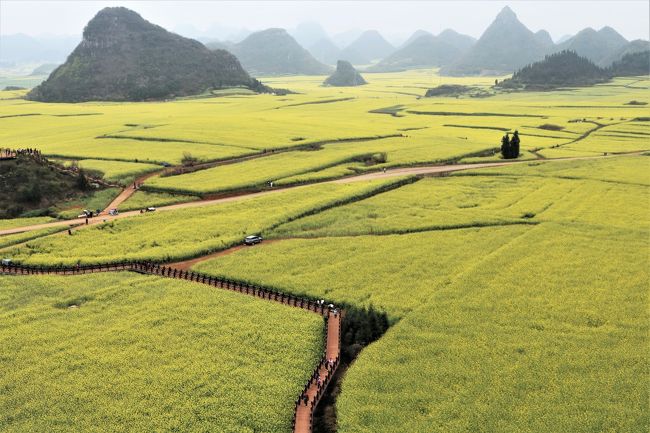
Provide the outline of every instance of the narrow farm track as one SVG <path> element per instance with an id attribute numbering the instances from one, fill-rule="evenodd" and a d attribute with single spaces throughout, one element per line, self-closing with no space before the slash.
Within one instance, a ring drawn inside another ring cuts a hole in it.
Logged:
<path id="1" fill-rule="evenodd" d="M 119 208 L 120 205 L 134 194 L 138 190 L 132 185 L 127 185 L 121 192 L 106 208 L 103 213 L 107 213 L 110 209 Z M 146 180 L 160 173 L 156 171 L 144 175 L 138 178 L 134 182 L 134 184 L 141 184 Z"/>
<path id="2" fill-rule="evenodd" d="M 196 258 L 182 261 L 178 262 L 169 263 L 165 265 L 174 269 L 183 270 L 190 270 L 193 266 L 197 264 L 214 258 L 231 254 L 245 248 L 251 248 L 254 246 L 248 246 L 243 244 L 241 245 L 237 245 L 227 249 L 219 251 L 209 254 L 200 256 Z M 265 240 L 263 244 L 269 244 L 277 242 L 284 239 L 273 239 L 269 240 Z"/>
<path id="3" fill-rule="evenodd" d="M 302 309 L 320 315 L 326 319 L 326 339 L 324 352 L 311 377 L 304 386 L 303 390 L 296 400 L 292 428 L 294 433 L 311 433 L 313 429 L 314 413 L 318 404 L 337 369 L 340 361 L 341 339 L 341 320 L 344 312 L 336 309 L 327 307 L 311 300 L 244 283 L 226 280 L 187 270 L 145 262 L 130 262 L 124 263 L 97 265 L 89 265 L 77 267 L 39 267 L 16 265 L 0 265 L 0 275 L 22 276 L 27 275 L 63 275 L 67 276 L 101 272 L 111 272 L 128 271 L 190 281 L 222 289 L 236 291 L 240 293 L 289 306 Z"/>
<path id="4" fill-rule="evenodd" d="M 530 163 L 537 160 L 523 160 L 518 161 L 460 164 L 436 165 L 390 169 L 384 172 L 371 172 L 366 174 L 350 176 L 337 179 L 300 185 L 269 189 L 261 191 L 245 193 L 218 198 L 176 204 L 157 208 L 157 212 L 161 212 L 178 209 L 202 207 L 211 205 L 239 201 L 279 193 L 290 189 L 303 188 L 319 184 L 343 184 L 361 181 L 385 179 L 403 176 L 433 176 L 465 170 L 499 167 L 514 164 L 523 164 Z M 78 224 L 80 220 L 65 220 L 0 230 L 0 236 L 34 230 Z M 621 154 L 545 159 L 544 162 L 601 159 L 641 155 L 645 150 Z M 89 225 L 140 215 L 140 211 L 128 211 L 115 216 L 103 215 L 89 219 Z"/>

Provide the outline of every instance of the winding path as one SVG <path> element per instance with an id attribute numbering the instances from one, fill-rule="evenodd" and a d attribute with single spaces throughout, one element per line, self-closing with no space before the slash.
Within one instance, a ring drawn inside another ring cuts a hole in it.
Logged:
<path id="1" fill-rule="evenodd" d="M 165 265 L 174 269 L 183 270 L 189 270 L 197 264 L 214 258 L 231 254 L 245 248 L 251 248 L 254 246 L 249 246 L 241 244 L 231 247 L 227 249 L 204 255 L 192 259 L 169 263 Z M 272 239 L 268 240 L 264 240 L 264 244 L 270 244 L 281 240 L 283 239 Z"/>
<path id="2" fill-rule="evenodd" d="M 190 260 L 170 264 L 165 266 L 144 262 L 63 268 L 49 268 L 12 265 L 8 266 L 0 265 L 0 274 L 47 274 L 76 275 L 86 273 L 124 270 L 192 281 L 257 297 L 313 312 L 324 316 L 327 322 L 326 343 L 324 354 L 296 402 L 292 429 L 296 433 L 312 433 L 314 412 L 339 364 L 341 347 L 341 320 L 344 313 L 326 307 L 310 300 L 239 282 L 228 281 L 189 270 L 196 264 L 208 259 L 232 253 L 244 247 L 238 246 Z M 419 176 L 434 175 L 470 169 L 497 167 L 512 164 L 528 163 L 535 160 L 522 161 L 443 165 L 401 168 L 359 175 L 323 182 L 341 184 L 367 180 L 382 179 L 403 176 Z M 159 211 L 196 207 L 235 201 L 277 193 L 292 188 L 306 187 L 310 185 L 301 185 L 208 200 L 171 205 L 159 208 Z M 41 224 L 0 230 L 0 235 L 15 233 L 52 227 L 79 224 L 80 220 L 72 220 Z M 102 216 L 89 219 L 89 225 L 100 223 L 104 221 L 140 215 L 140 211 L 132 211 L 113 216 Z M 136 191 L 130 187 L 124 190 L 108 207 L 117 207 Z M 545 161 L 597 159 L 623 155 L 610 155 L 608 156 L 562 158 Z M 140 183 L 157 172 L 140 177 L 136 182 Z M 643 152 L 635 152 L 627 155 L 637 155 Z"/>
<path id="3" fill-rule="evenodd" d="M 460 164 L 436 165 L 390 169 L 383 172 L 374 172 L 331 180 L 300 185 L 269 189 L 261 191 L 210 199 L 176 204 L 157 208 L 157 212 L 186 208 L 192 208 L 237 201 L 279 193 L 290 189 L 303 188 L 318 184 L 343 184 L 361 181 L 383 179 L 404 176 L 421 176 L 438 175 L 465 170 L 499 167 L 514 164 L 530 163 L 537 160 L 522 160 L 520 161 L 496 162 Z M 6 229 L 0 231 L 0 236 L 28 231 L 37 230 L 54 227 L 81 225 L 85 220 L 78 219 L 76 220 L 65 220 Z M 637 156 L 645 151 L 638 151 L 622 154 L 613 154 L 607 155 L 545 159 L 545 162 L 610 158 L 626 156 Z M 140 215 L 141 211 L 128 211 L 115 216 L 103 215 L 89 219 L 89 225 Z M 127 187 L 111 204 L 108 208 L 117 207 L 112 204 L 121 196 L 129 197 L 134 192 L 132 187 Z"/>
<path id="4" fill-rule="evenodd" d="M 294 433 L 311 433 L 313 428 L 314 412 L 330 381 L 335 373 L 340 361 L 341 339 L 341 321 L 344 311 L 339 311 L 335 307 L 331 308 L 308 299 L 282 293 L 274 290 L 239 282 L 222 279 L 205 274 L 147 262 L 122 263 L 95 265 L 88 265 L 76 267 L 43 267 L 16 265 L 0 265 L 0 275 L 76 275 L 99 272 L 128 271 L 190 281 L 232 291 L 297 308 L 321 315 L 326 321 L 326 336 L 325 349 L 321 359 L 314 369 L 311 377 L 304 386 L 303 390 L 296 400 L 292 427 Z"/>
<path id="5" fill-rule="evenodd" d="M 134 194 L 138 189 L 134 187 L 135 186 L 130 184 L 124 188 L 118 196 L 114 198 L 108 206 L 104 209 L 104 213 L 108 213 L 109 209 L 119 208 L 120 205 Z M 156 175 L 160 174 L 160 171 L 154 171 L 141 176 L 134 180 L 134 184 L 142 184 L 146 180 Z"/>

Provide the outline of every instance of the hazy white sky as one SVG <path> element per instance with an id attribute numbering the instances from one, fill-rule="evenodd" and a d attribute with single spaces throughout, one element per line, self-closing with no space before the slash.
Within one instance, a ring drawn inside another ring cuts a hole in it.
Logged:
<path id="1" fill-rule="evenodd" d="M 586 27 L 600 28 L 606 25 L 612 26 L 628 39 L 649 39 L 649 20 L 650 8 L 648 0 L 632 1 L 386 1 L 83 1 L 40 1 L 0 0 L 0 34 L 24 33 L 29 35 L 52 34 L 80 34 L 85 24 L 103 7 L 121 5 L 135 10 L 148 20 L 171 30 L 179 30 L 189 25 L 203 31 L 215 25 L 256 30 L 271 27 L 293 28 L 303 21 L 318 21 L 330 35 L 352 29 L 376 29 L 387 34 L 407 36 L 419 28 L 436 33 L 448 27 L 477 38 L 505 5 L 509 5 L 524 24 L 534 31 L 546 28 L 555 40 L 565 34 L 573 34 Z"/>

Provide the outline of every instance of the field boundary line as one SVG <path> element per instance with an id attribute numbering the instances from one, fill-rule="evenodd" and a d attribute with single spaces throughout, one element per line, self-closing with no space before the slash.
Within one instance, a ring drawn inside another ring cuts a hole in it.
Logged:
<path id="1" fill-rule="evenodd" d="M 325 348 L 319 361 L 294 404 L 294 414 L 292 420 L 292 432 L 297 433 L 311 433 L 313 429 L 315 411 L 340 363 L 341 347 L 341 322 L 345 312 L 332 304 L 326 306 L 324 302 L 288 294 L 272 289 L 235 280 L 231 280 L 189 270 L 180 270 L 173 267 L 149 262 L 118 262 L 120 263 L 68 266 L 37 266 L 13 264 L 0 264 L 0 275 L 59 275 L 70 276 L 101 272 L 112 272 L 127 271 L 189 281 L 236 292 L 308 311 L 324 317 L 326 323 L 325 330 Z"/>
<path id="2" fill-rule="evenodd" d="M 296 188 L 302 188 L 314 185 L 325 184 L 343 184 L 367 180 L 377 180 L 403 176 L 423 177 L 428 176 L 444 176 L 454 172 L 469 170 L 500 167 L 515 164 L 528 164 L 533 162 L 550 163 L 558 161 L 588 160 L 639 156 L 649 151 L 644 150 L 635 152 L 612 153 L 605 155 L 553 158 L 541 160 L 517 160 L 509 162 L 503 161 L 439 165 L 397 167 L 389 169 L 385 172 L 379 171 L 373 171 L 362 174 L 343 177 L 321 181 L 279 187 L 259 189 L 251 189 L 244 191 L 239 194 L 234 192 L 228 195 L 212 197 L 200 200 L 163 206 L 156 208 L 160 211 L 207 206 L 258 197 L 281 192 Z M 71 225 L 79 224 L 78 219 L 64 220 L 0 230 L 0 235 L 10 234 L 56 226 Z M 140 215 L 140 211 L 127 211 L 115 216 L 105 215 L 89 218 L 89 225 Z M 465 175 L 476 175 L 471 172 Z"/>

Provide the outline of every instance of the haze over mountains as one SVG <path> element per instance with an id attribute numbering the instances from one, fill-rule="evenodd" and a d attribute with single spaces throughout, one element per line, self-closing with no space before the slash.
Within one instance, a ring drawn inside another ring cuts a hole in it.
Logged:
<path id="1" fill-rule="evenodd" d="M 447 29 L 437 36 L 421 31 L 416 32 L 401 48 L 382 60 L 376 65 L 368 69 L 370 71 L 397 71 L 410 68 L 425 67 L 438 67 L 450 64 L 454 62 L 476 42 L 472 37 L 459 34 L 453 30 Z"/>
<path id="2" fill-rule="evenodd" d="M 310 75 L 320 75 L 329 73 L 332 69 L 316 60 L 307 50 L 302 47 L 284 29 L 275 28 L 253 33 L 241 42 L 226 48 L 238 58 L 246 70 L 253 75 L 285 75 L 289 74 Z"/>
<path id="3" fill-rule="evenodd" d="M 619 52 L 629 46 L 629 42 L 613 29 L 610 27 L 604 27 L 597 31 L 591 28 L 587 28 L 581 31 L 573 37 L 558 45 L 558 50 L 568 50 L 573 51 L 577 54 L 588 59 L 601 66 L 607 66 L 613 62 L 608 59 L 614 53 Z"/>
<path id="4" fill-rule="evenodd" d="M 345 60 L 367 72 L 401 71 L 406 69 L 438 67 L 442 75 L 499 75 L 511 73 L 556 52 L 571 51 L 601 67 L 607 67 L 627 55 L 650 50 L 650 42 L 643 40 L 628 41 L 610 26 L 597 30 L 587 28 L 557 44 L 544 29 L 533 33 L 517 17 L 513 10 L 505 6 L 478 40 L 448 29 L 437 35 L 419 29 L 401 45 L 393 45 L 377 30 L 357 31 L 331 36 L 317 23 L 304 23 L 290 32 L 280 28 L 272 28 L 252 33 L 238 43 L 213 41 L 205 46 L 199 42 L 169 32 L 144 20 L 136 13 L 124 8 L 106 8 L 90 21 L 84 32 L 84 39 L 74 51 L 69 48 L 73 39 L 42 41 L 27 37 L 2 37 L 1 63 L 42 61 L 49 64 L 64 60 L 66 47 L 72 51 L 66 64 L 55 70 L 47 81 L 32 93 L 30 97 L 52 100 L 80 100 L 97 99 L 126 100 L 195 94 L 206 89 L 230 85 L 254 87 L 260 85 L 248 76 L 296 75 L 328 75 L 339 60 Z M 110 15 L 108 11 L 122 24 L 101 18 Z M 118 65 L 124 71 L 121 77 L 116 76 Z M 50 67 L 37 70 L 47 73 Z M 350 41 L 345 46 L 341 40 Z"/>
<path id="5" fill-rule="evenodd" d="M 374 60 L 378 60 L 383 58 L 392 52 L 395 48 L 376 30 L 368 30 L 360 35 L 360 36 L 344 49 L 340 52 L 339 59 L 348 61 L 353 64 L 361 65 L 370 63 Z"/>
<path id="6" fill-rule="evenodd" d="M 539 59 L 549 52 L 549 47 L 543 35 L 537 35 L 524 26 L 518 19 L 516 15 L 509 7 L 505 7 L 498 15 L 476 43 L 456 61 L 442 68 L 443 73 L 450 75 L 500 74 L 510 72 Z"/>

